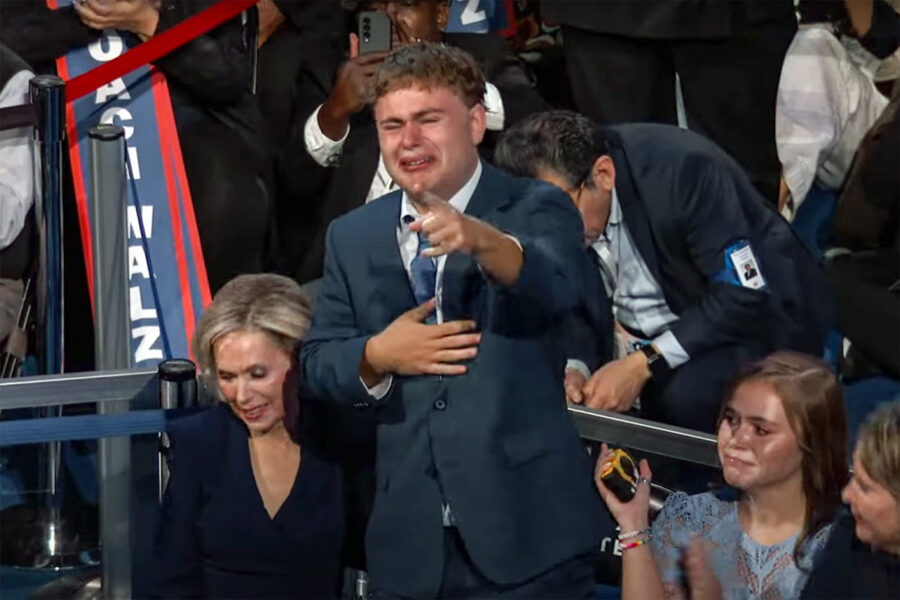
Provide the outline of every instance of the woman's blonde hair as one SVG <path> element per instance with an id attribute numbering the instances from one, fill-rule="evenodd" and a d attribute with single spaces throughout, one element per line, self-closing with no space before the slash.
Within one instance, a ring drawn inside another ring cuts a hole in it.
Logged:
<path id="1" fill-rule="evenodd" d="M 900 401 L 895 401 L 879 407 L 864 423 L 859 432 L 857 446 L 857 456 L 870 477 L 890 492 L 893 497 L 900 502 Z"/>
<path id="2" fill-rule="evenodd" d="M 273 274 L 249 274 L 235 277 L 221 288 L 201 318 L 193 338 L 193 353 L 198 365 L 199 374 L 209 388 L 220 396 L 220 392 L 216 383 L 216 370 L 214 345 L 222 337 L 235 331 L 257 331 L 266 334 L 275 344 L 289 355 L 293 354 L 295 345 L 305 335 L 311 320 L 312 304 L 296 282 L 286 277 Z"/>

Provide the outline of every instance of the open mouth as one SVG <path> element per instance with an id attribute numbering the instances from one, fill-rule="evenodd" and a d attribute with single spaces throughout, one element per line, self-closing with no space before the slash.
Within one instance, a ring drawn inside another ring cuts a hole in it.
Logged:
<path id="1" fill-rule="evenodd" d="M 422 158 L 409 159 L 405 159 L 400 162 L 402 168 L 407 172 L 417 172 L 426 169 L 435 162 L 433 157 L 420 157 Z"/>
<path id="2" fill-rule="evenodd" d="M 267 409 L 267 405 L 262 405 L 249 409 L 242 409 L 241 414 L 249 421 L 254 421 L 260 419 L 265 413 Z"/>

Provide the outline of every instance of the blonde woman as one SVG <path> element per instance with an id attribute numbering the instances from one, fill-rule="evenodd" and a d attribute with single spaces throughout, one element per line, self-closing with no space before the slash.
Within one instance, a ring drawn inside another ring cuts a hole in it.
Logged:
<path id="1" fill-rule="evenodd" d="M 334 598 L 338 592 L 343 529 L 340 470 L 299 434 L 300 405 L 293 376 L 294 347 L 307 330 L 310 319 L 310 304 L 295 282 L 279 275 L 241 275 L 224 285 L 200 321 L 194 339 L 194 352 L 203 378 L 222 401 L 209 410 L 174 423 L 170 430 L 172 444 L 171 473 L 163 508 L 162 523 L 155 549 L 153 597 L 167 598 Z"/>
<path id="2" fill-rule="evenodd" d="M 812 574 L 802 597 L 812 599 L 851 599 L 900 598 L 900 402 L 893 402 L 878 409 L 862 426 L 853 459 L 854 474 L 841 495 L 850 508 L 835 524 L 830 538 Z"/>

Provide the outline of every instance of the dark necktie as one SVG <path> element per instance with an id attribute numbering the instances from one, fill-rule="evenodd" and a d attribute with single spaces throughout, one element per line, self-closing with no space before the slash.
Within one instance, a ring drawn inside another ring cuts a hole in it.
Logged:
<path id="1" fill-rule="evenodd" d="M 430 257 L 423 256 L 422 252 L 431 246 L 423 233 L 418 233 L 418 246 L 416 254 L 410 264 L 410 268 L 412 288 L 417 305 L 422 304 L 435 296 L 436 278 L 436 261 Z M 436 323 L 436 313 L 431 313 L 425 322 L 431 324 Z"/>

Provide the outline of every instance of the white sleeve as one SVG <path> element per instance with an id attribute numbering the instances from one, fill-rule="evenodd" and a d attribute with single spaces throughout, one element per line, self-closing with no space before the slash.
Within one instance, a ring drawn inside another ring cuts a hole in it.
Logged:
<path id="1" fill-rule="evenodd" d="M 376 400 L 381 400 L 389 391 L 393 381 L 393 375 L 387 375 L 382 380 L 372 387 L 370 389 L 360 377 L 360 381 L 367 392 L 371 396 Z"/>
<path id="2" fill-rule="evenodd" d="M 652 343 L 657 349 L 666 361 L 671 369 L 674 369 L 689 361 L 690 357 L 683 347 L 671 331 L 667 331 L 654 339 Z"/>
<path id="3" fill-rule="evenodd" d="M 588 381 L 591 377 L 591 373 L 589 369 L 586 364 L 582 361 L 578 359 L 568 359 L 566 365 L 565 370 L 575 370 L 581 373 Z"/>
<path id="4" fill-rule="evenodd" d="M 775 132 L 777 153 L 782 166 L 782 175 L 791 194 L 793 204 L 786 217 L 791 219 L 815 182 L 819 168 L 831 152 L 847 119 L 848 99 L 842 73 L 842 63 L 847 61 L 846 51 L 830 33 L 819 29 L 807 29 L 798 32 L 788 51 L 783 64 L 776 100 Z"/>
<path id="5" fill-rule="evenodd" d="M 336 141 L 331 139 L 323 133 L 318 123 L 318 114 L 323 105 L 319 105 L 307 120 L 304 127 L 304 139 L 306 150 L 317 163 L 324 167 L 332 167 L 336 165 L 340 158 L 344 144 L 348 136 L 350 129 L 349 125 L 340 139 Z"/>
<path id="6" fill-rule="evenodd" d="M 0 132 L 0 249 L 7 247 L 17 238 L 24 225 L 27 214 L 33 202 L 35 187 L 34 177 L 35 171 L 34 150 L 30 128 L 24 127 Z M 28 103 L 28 85 L 34 74 L 26 69 L 15 74 L 0 91 L 0 109 Z"/>
<path id="7" fill-rule="evenodd" d="M 486 91 L 483 99 L 483 103 L 486 111 L 486 129 L 494 131 L 502 131 L 505 123 L 505 115 L 503 103 L 501 95 L 499 91 L 493 84 L 486 82 Z"/>

